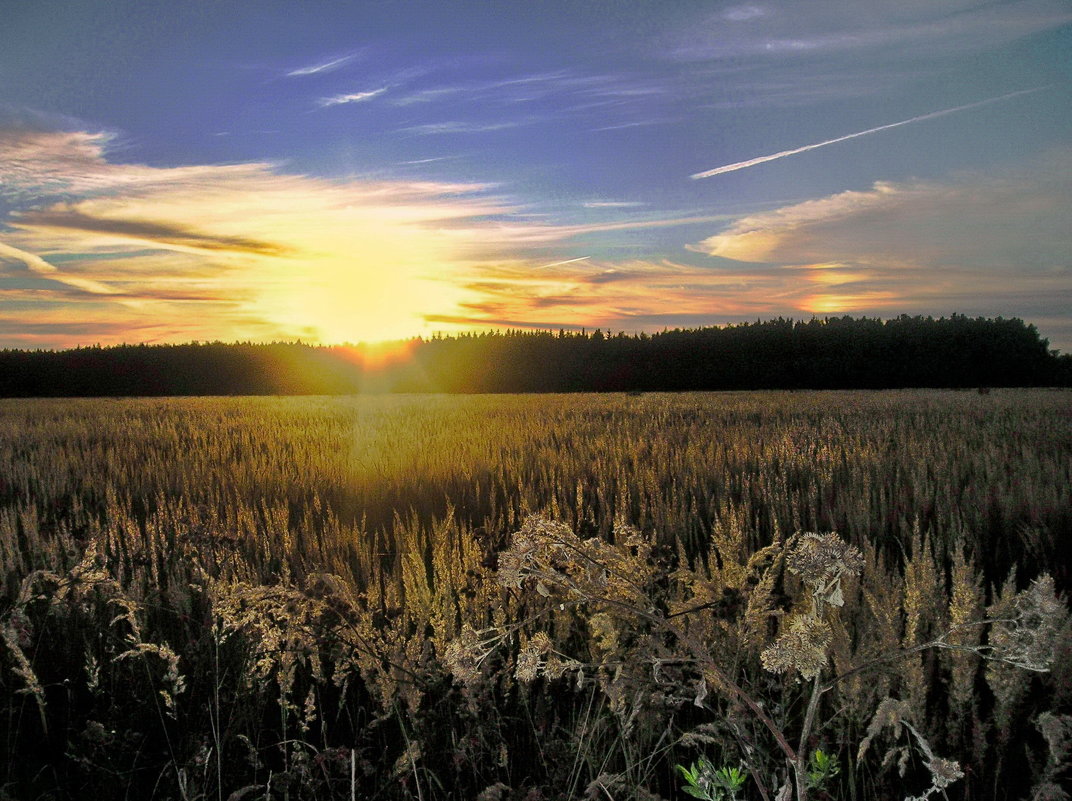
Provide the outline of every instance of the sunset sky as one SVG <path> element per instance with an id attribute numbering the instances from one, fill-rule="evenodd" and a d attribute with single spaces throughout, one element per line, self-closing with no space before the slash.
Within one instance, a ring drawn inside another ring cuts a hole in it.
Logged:
<path id="1" fill-rule="evenodd" d="M 1072 351 L 1072 4 L 1066 0 L 835 0 L 723 2 L 596 0 L 565 2 L 174 0 L 0 0 L 0 347 L 56 348 L 101 343 L 218 340 L 369 341 L 472 329 L 535 327 L 649 331 L 787 316 L 949 314 L 1022 317 L 1064 352 Z"/>

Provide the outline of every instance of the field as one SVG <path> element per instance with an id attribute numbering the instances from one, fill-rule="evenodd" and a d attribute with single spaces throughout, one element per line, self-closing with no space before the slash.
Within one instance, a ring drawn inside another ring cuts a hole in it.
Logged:
<path id="1" fill-rule="evenodd" d="M 996 390 L 988 394 L 937 391 L 764 393 L 32 400 L 0 401 L 0 713 L 2 798 L 265 799 L 650 799 L 683 797 L 677 764 L 747 771 L 743 788 L 709 788 L 710 797 L 769 799 L 793 783 L 793 762 L 775 734 L 782 731 L 809 778 L 793 797 L 867 799 L 946 791 L 950 798 L 1067 798 L 1062 752 L 1072 739 L 1072 646 L 1066 606 L 1052 595 L 1068 590 L 1072 525 L 1072 393 L 1046 390 Z M 837 532 L 839 567 L 819 584 L 800 565 L 809 540 L 796 532 Z M 959 762 L 945 791 L 938 758 Z M 813 669 L 800 654 L 819 648 Z"/>

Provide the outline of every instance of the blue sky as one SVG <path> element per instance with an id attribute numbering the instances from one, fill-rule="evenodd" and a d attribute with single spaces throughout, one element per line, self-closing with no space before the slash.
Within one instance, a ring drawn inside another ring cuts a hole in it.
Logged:
<path id="1" fill-rule="evenodd" d="M 1066 0 L 851 2 L 348 2 L 0 2 L 0 347 L 63 347 L 92 343 L 302 339 L 319 342 L 370 340 L 493 327 L 597 327 L 636 332 L 787 316 L 949 314 L 1022 316 L 1065 352 L 1072 347 L 1072 7 Z"/>

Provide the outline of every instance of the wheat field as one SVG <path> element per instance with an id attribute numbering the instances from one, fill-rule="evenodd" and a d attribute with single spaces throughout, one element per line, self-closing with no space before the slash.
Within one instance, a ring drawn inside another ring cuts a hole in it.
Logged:
<path id="1" fill-rule="evenodd" d="M 719 764 L 748 764 L 774 790 L 779 769 L 764 732 L 674 651 L 673 637 L 626 624 L 579 596 L 559 605 L 543 585 L 503 584 L 500 559 L 535 514 L 584 540 L 618 548 L 629 529 L 643 540 L 644 602 L 672 617 L 700 601 L 710 613 L 687 613 L 688 630 L 785 730 L 800 730 L 807 684 L 763 669 L 760 656 L 793 613 L 802 584 L 781 565 L 758 565 L 755 554 L 802 531 L 835 532 L 861 553 L 861 575 L 848 580 L 823 671 L 850 673 L 882 647 L 910 650 L 961 619 L 1010 606 L 1034 577 L 1049 573 L 1058 592 L 1069 587 L 1067 543 L 1072 535 L 1072 395 L 1059 390 L 997 390 L 988 394 L 916 390 L 876 392 L 116 399 L 0 401 L 0 543 L 3 765 L 0 798 L 324 798 L 517 799 L 681 797 L 674 765 L 704 756 Z M 948 797 L 1017 799 L 1066 781 L 1059 752 L 1072 738 L 1072 639 L 1063 617 L 1048 669 L 1025 676 L 966 653 L 988 647 L 984 632 L 855 675 L 825 692 L 812 747 L 840 760 L 814 797 L 884 798 L 929 775 L 918 750 L 859 753 L 877 708 L 893 697 L 910 723 L 964 770 Z M 741 789 L 741 799 L 770 796 L 758 781 Z"/>

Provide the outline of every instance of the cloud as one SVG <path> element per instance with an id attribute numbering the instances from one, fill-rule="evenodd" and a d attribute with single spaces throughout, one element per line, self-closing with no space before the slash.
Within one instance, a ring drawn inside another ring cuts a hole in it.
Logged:
<path id="1" fill-rule="evenodd" d="M 112 289 L 99 281 L 64 274 L 55 266 L 35 254 L 27 252 L 0 242 L 0 263 L 14 260 L 22 263 L 35 275 L 93 294 L 114 294 Z"/>
<path id="2" fill-rule="evenodd" d="M 447 99 L 465 92 L 465 87 L 459 86 L 452 86 L 418 90 L 395 98 L 391 101 L 394 105 L 402 107 L 418 104 L 425 104 Z"/>
<path id="3" fill-rule="evenodd" d="M 1038 87 L 1013 92 L 971 103 L 916 116 L 902 121 L 887 124 L 812 144 L 714 168 L 691 175 L 691 179 L 703 179 L 744 169 L 864 136 L 923 121 L 936 118 L 1020 96 L 1037 92 L 1050 87 Z"/>
<path id="4" fill-rule="evenodd" d="M 577 77 L 565 70 L 522 75 L 486 80 L 469 80 L 414 89 L 391 100 L 395 105 L 404 106 L 448 101 L 453 104 L 468 103 L 483 105 L 515 105 L 574 90 L 578 84 L 578 80 L 587 81 L 591 79 Z"/>
<path id="5" fill-rule="evenodd" d="M 323 108 L 345 104 L 365 102 L 384 94 L 388 91 L 388 87 L 382 87 L 378 89 L 338 95 L 321 99 L 317 104 Z"/>
<path id="6" fill-rule="evenodd" d="M 951 267 L 1031 270 L 1067 266 L 1072 248 L 1072 152 L 1057 152 L 1027 169 L 989 176 L 967 175 L 949 182 L 877 182 L 868 190 L 848 191 L 740 218 L 723 231 L 693 247 L 696 251 L 746 262 L 801 264 L 820 262 L 858 263 L 935 268 Z"/>
<path id="7" fill-rule="evenodd" d="M 459 306 L 468 313 L 452 318 L 474 326 L 516 325 L 522 327 L 608 327 L 621 330 L 648 328 L 641 320 L 656 319 L 663 321 L 675 318 L 705 319 L 708 324 L 767 314 L 779 308 L 778 299 L 793 291 L 794 280 L 773 270 L 727 269 L 683 264 L 669 260 L 612 262 L 583 259 L 570 259 L 536 269 L 531 261 L 478 263 L 469 268 L 470 281 L 463 286 L 477 297 Z M 429 315 L 429 321 L 446 321 L 439 315 Z"/>
<path id="8" fill-rule="evenodd" d="M 681 121 L 677 118 L 651 118 L 653 119 L 636 120 L 591 128 L 592 132 L 603 132 L 652 126 L 672 124 Z"/>
<path id="9" fill-rule="evenodd" d="M 652 39 L 653 57 L 687 68 L 692 90 L 703 89 L 693 96 L 696 107 L 721 109 L 806 107 L 818 103 L 857 98 L 886 98 L 903 93 L 917 93 L 923 82 L 938 81 L 937 86 L 949 86 L 953 64 L 976 57 L 982 75 L 991 65 L 997 74 L 1012 76 L 1006 59 L 992 61 L 990 57 L 1023 38 L 1054 31 L 1072 23 L 1072 7 L 1064 0 L 1020 0 L 1016 2 L 992 2 L 988 0 L 909 0 L 892 4 L 878 0 L 861 0 L 847 4 L 839 0 L 814 0 L 804 3 L 766 1 L 699 11 L 685 16 L 675 29 Z M 1013 83 L 1033 80 L 1025 76 Z"/>
<path id="10" fill-rule="evenodd" d="M 0 177 L 7 203 L 17 206 L 5 219 L 0 213 L 0 262 L 20 270 L 1 277 L 0 290 L 65 287 L 61 294 L 23 296 L 28 305 L 11 318 L 52 324 L 57 337 L 46 344 L 73 345 L 74 320 L 98 319 L 100 332 L 137 331 L 151 319 L 154 337 L 165 339 L 275 339 L 302 336 L 330 341 L 388 338 L 416 334 L 423 324 L 421 313 L 453 309 L 464 299 L 464 290 L 429 279 L 444 277 L 475 254 L 486 258 L 489 250 L 482 233 L 516 211 L 513 205 L 490 194 L 487 185 L 418 181 L 328 180 L 284 173 L 269 163 L 160 167 L 112 162 L 104 134 L 0 131 Z M 511 233 L 496 232 L 494 242 L 507 241 Z M 39 327 L 36 342 L 46 343 Z"/>
<path id="11" fill-rule="evenodd" d="M 285 73 L 286 77 L 303 77 L 335 71 L 356 59 L 360 55 L 355 53 L 344 56 L 331 59 L 291 70 Z"/>
<path id="12" fill-rule="evenodd" d="M 732 219 L 723 231 L 691 247 L 701 260 L 609 260 L 596 257 L 477 262 L 457 276 L 471 296 L 449 319 L 460 325 L 529 327 L 604 327 L 616 330 L 658 330 L 667 326 L 707 325 L 766 317 L 856 314 L 891 316 L 906 313 L 945 315 L 955 312 L 988 316 L 1018 316 L 1047 327 L 1040 329 L 1060 348 L 1072 347 L 1072 327 L 1066 315 L 1072 300 L 1072 152 L 1056 152 L 1032 167 L 987 176 L 966 174 L 944 182 L 880 182 L 865 190 L 844 192 Z M 686 220 L 614 222 L 604 226 L 567 226 L 529 229 L 524 235 L 561 246 L 599 228 L 682 223 Z"/>
<path id="13" fill-rule="evenodd" d="M 1054 302 L 1072 308 L 1072 152 L 1056 152 L 1028 168 L 991 176 L 967 175 L 945 182 L 880 182 L 863 191 L 848 191 L 758 214 L 748 215 L 691 248 L 703 254 L 747 263 L 780 266 L 809 289 L 794 300 L 798 309 L 820 313 L 862 312 L 885 309 L 937 314 L 954 312 L 1031 317 L 1052 315 Z"/>
<path id="14" fill-rule="evenodd" d="M 147 190 L 165 183 L 178 184 L 223 179 L 240 181 L 274 167 L 271 163 L 252 162 L 230 165 L 195 165 L 161 169 L 139 164 L 124 164 L 109 160 L 104 155 L 118 143 L 118 136 L 108 131 L 54 131 L 0 127 L 0 200 L 14 203 L 35 202 L 50 196 L 78 196 Z"/>
<path id="15" fill-rule="evenodd" d="M 589 260 L 589 256 L 583 256 L 554 262 L 548 264 L 540 265 L 535 269 L 541 269 L 579 262 Z"/>
<path id="16" fill-rule="evenodd" d="M 666 113 L 681 84 L 659 77 L 620 73 L 589 74 L 569 69 L 517 75 L 487 80 L 470 80 L 412 88 L 405 92 L 395 93 L 389 102 L 400 107 L 422 105 L 434 110 L 449 103 L 450 115 L 461 118 L 407 129 L 412 132 L 425 134 L 482 132 L 546 119 L 549 115 L 591 118 L 591 129 L 607 130 L 665 123 L 677 115 Z M 540 116 L 530 114 L 516 122 L 517 112 L 535 105 L 539 104 Z M 507 122 L 488 120 L 489 115 L 499 109 L 506 109 Z M 654 105 L 661 111 L 655 118 L 651 112 Z"/>
<path id="17" fill-rule="evenodd" d="M 533 120 L 525 121 L 517 121 L 491 122 L 487 123 L 452 121 L 424 124 L 402 128 L 403 132 L 421 135 L 466 134 L 491 132 L 516 128 L 526 124 L 530 124 Z"/>
<path id="18" fill-rule="evenodd" d="M 402 180 L 330 180 L 295 174 L 269 163 L 156 167 L 114 161 L 106 134 L 0 131 L 0 185 L 12 210 L 0 223 L 0 342 L 54 347 L 97 342 L 315 338 L 324 342 L 400 338 L 452 326 L 604 327 L 634 331 L 785 315 L 860 313 L 979 313 L 1061 320 L 1072 305 L 1072 152 L 1056 152 L 1035 167 L 988 177 L 966 175 L 944 182 L 884 182 L 756 214 L 662 217 L 623 211 L 620 218 L 585 224 L 553 224 L 486 185 Z M 608 259 L 599 235 L 678 226 L 723 227 L 677 259 Z"/>
<path id="19" fill-rule="evenodd" d="M 472 268 L 473 279 L 463 285 L 470 297 L 451 312 L 428 312 L 424 318 L 430 322 L 481 327 L 565 328 L 598 327 L 629 331 L 656 331 L 667 327 L 712 325 L 780 316 L 801 317 L 859 314 L 889 317 L 904 313 L 945 315 L 957 311 L 968 314 L 1020 316 L 1032 321 L 1057 320 L 1042 330 L 1059 348 L 1072 345 L 1072 329 L 1063 313 L 1072 303 L 1072 269 L 1061 274 L 1031 277 L 1017 285 L 1009 274 L 988 274 L 963 269 L 942 275 L 891 267 L 828 263 L 786 266 L 761 266 L 726 263 L 698 265 L 664 260 L 652 261 L 569 263 L 535 272 L 528 262 L 484 264 Z"/>
<path id="20" fill-rule="evenodd" d="M 565 325 L 629 319 L 630 315 L 725 309 L 755 310 L 739 293 L 736 300 L 719 292 L 744 281 L 681 267 L 600 261 L 562 251 L 570 241 L 604 233 L 725 222 L 725 215 L 621 219 L 574 225 L 552 224 L 525 214 L 521 206 L 495 195 L 490 185 L 417 181 L 328 180 L 290 174 L 269 163 L 159 167 L 117 163 L 109 157 L 109 135 L 0 132 L 0 143 L 13 157 L 0 170 L 18 164 L 19 209 L 9 215 L 0 239 L 19 252 L 16 263 L 52 264 L 54 271 L 34 275 L 63 293 L 23 295 L 30 308 L 20 318 L 48 322 L 33 333 L 35 344 L 68 345 L 86 341 L 86 330 L 100 331 L 91 341 L 310 338 L 331 341 L 404 337 L 466 317 L 485 325 L 496 319 L 542 320 L 552 313 Z M 0 290 L 26 291 L 8 281 Z M 99 321 L 90 330 L 75 320 Z"/>
<path id="21" fill-rule="evenodd" d="M 20 229 L 30 228 L 42 232 L 70 230 L 87 233 L 108 235 L 120 240 L 129 240 L 150 247 L 168 246 L 213 252 L 225 252 L 280 256 L 290 252 L 290 248 L 281 244 L 239 236 L 215 235 L 167 222 L 133 219 L 112 219 L 97 217 L 80 209 L 79 205 L 61 204 L 44 210 L 24 212 L 16 215 L 11 224 Z"/>
<path id="22" fill-rule="evenodd" d="M 683 61 L 733 60 L 748 56 L 770 59 L 798 59 L 818 55 L 865 53 L 871 56 L 895 53 L 908 58 L 944 57 L 951 54 L 984 51 L 1029 35 L 1072 23 L 1072 10 L 1064 0 L 1024 0 L 1014 3 L 995 3 L 982 0 L 910 0 L 892 5 L 878 0 L 863 0 L 847 5 L 839 0 L 814 0 L 806 4 L 764 2 L 727 8 L 698 20 L 664 44 L 666 54 Z"/>

